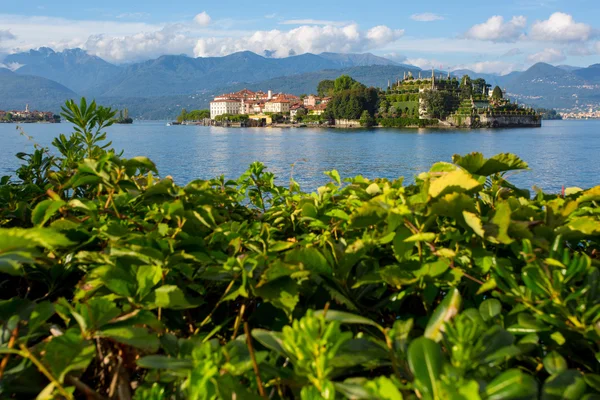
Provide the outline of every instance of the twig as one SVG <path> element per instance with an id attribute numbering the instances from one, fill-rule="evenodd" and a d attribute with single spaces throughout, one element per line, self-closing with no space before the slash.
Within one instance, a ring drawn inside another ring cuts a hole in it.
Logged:
<path id="1" fill-rule="evenodd" d="M 248 323 L 246 321 L 244 324 L 244 329 L 246 336 L 246 341 L 249 351 L 254 370 L 259 391 L 260 395 L 264 398 L 266 398 L 266 393 L 261 379 L 260 374 L 259 368 L 256 360 L 254 351 L 252 343 L 252 340 L 250 332 Z"/>
<path id="2" fill-rule="evenodd" d="M 114 370 L 114 374 L 109 387 L 109 398 L 113 398 L 114 397 L 117 386 L 119 379 L 119 374 L 122 361 L 123 360 L 119 357 L 118 356 L 118 361 L 116 366 Z"/>
<path id="3" fill-rule="evenodd" d="M 246 306 L 245 303 L 243 303 L 240 308 L 240 310 L 235 322 L 234 327 L 234 331 L 231 340 L 233 340 L 237 337 L 237 333 L 243 317 L 245 310 Z"/>
<path id="4" fill-rule="evenodd" d="M 467 278 L 479 284 L 480 285 L 484 285 L 484 282 L 468 274 L 463 270 L 459 268 L 457 268 L 454 264 L 454 260 L 452 259 L 449 266 L 451 269 L 459 271 L 461 273 Z M 429 247 L 432 252 L 437 256 L 440 257 L 440 256 L 434 244 L 427 242 L 425 242 Z"/>
<path id="5" fill-rule="evenodd" d="M 8 349 L 12 349 L 16 341 L 17 335 L 18 337 L 19 328 L 18 324 L 12 332 L 11 336 L 8 343 Z M 4 378 L 3 377 L 4 371 L 8 363 L 10 357 L 10 353 L 7 353 L 0 364 L 0 379 Z"/>
<path id="6" fill-rule="evenodd" d="M 75 377 L 68 375 L 65 379 L 67 382 L 86 395 L 87 399 L 105 400 L 107 399 L 96 392 L 87 385 Z"/>
<path id="7" fill-rule="evenodd" d="M 47 369 L 29 350 L 23 343 L 20 346 L 21 351 L 20 354 L 25 358 L 29 359 L 48 380 L 53 384 L 65 399 L 70 400 L 74 400 L 73 396 L 64 389 L 64 388 L 54 377 Z"/>
<path id="8" fill-rule="evenodd" d="M 210 320 L 213 314 L 221 303 L 221 302 L 227 295 L 233 286 L 235 282 L 235 277 L 229 284 L 222 296 L 208 316 L 201 322 L 200 327 L 202 327 L 207 324 Z"/>

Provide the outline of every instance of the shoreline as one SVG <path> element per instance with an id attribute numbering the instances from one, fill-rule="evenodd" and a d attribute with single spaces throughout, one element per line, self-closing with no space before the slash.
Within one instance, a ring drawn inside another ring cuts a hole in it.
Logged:
<path id="1" fill-rule="evenodd" d="M 316 129 L 397 129 L 412 129 L 416 130 L 423 129 L 448 130 L 454 130 L 458 129 L 467 130 L 481 130 L 510 129 L 531 128 L 533 129 L 540 128 L 544 125 L 535 126 L 523 125 L 508 126 L 488 127 L 464 127 L 443 124 L 427 126 L 422 126 L 424 127 L 414 125 L 399 127 L 385 127 L 381 125 L 376 125 L 368 127 L 353 125 L 317 125 L 295 124 L 273 124 L 268 126 L 258 127 L 228 126 L 216 126 L 214 127 L 233 128 L 255 128 L 266 129 L 270 128 L 289 129 L 318 128 Z"/>

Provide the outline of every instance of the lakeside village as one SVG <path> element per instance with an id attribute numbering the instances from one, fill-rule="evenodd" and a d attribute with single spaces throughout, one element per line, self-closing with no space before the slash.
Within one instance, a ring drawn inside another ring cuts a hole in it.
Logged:
<path id="1" fill-rule="evenodd" d="M 6 111 L 0 110 L 0 123 L 61 123 L 61 116 L 48 111 L 36 111 L 38 110 L 30 111 L 27 103 L 25 110 L 19 111 L 18 110 Z M 129 116 L 127 107 L 123 110 L 120 110 L 118 117 L 114 119 L 114 123 L 121 124 L 133 124 L 133 119 Z"/>
<path id="2" fill-rule="evenodd" d="M 29 105 L 26 105 L 25 110 L 19 111 L 18 110 L 6 111 L 0 110 L 0 123 L 37 123 L 41 122 L 50 123 L 60 123 L 61 117 L 51 112 L 45 111 L 36 111 L 38 110 L 30 111 L 29 109 Z"/>
<path id="3" fill-rule="evenodd" d="M 297 127 L 308 126 L 341 127 L 448 127 L 471 128 L 541 127 L 542 115 L 530 108 L 522 106 L 505 98 L 502 90 L 498 87 L 493 88 L 483 79 L 471 80 L 467 75 L 462 78 L 438 76 L 432 71 L 431 77 L 414 77 L 410 72 L 384 90 L 366 86 L 348 76 L 342 76 L 334 80 L 324 80 L 319 83 L 316 94 L 297 96 L 291 94 L 244 90 L 214 97 L 209 110 L 199 110 L 188 113 L 184 110 L 177 123 L 198 123 L 206 125 L 235 127 L 248 126 L 262 127 L 267 126 Z"/>

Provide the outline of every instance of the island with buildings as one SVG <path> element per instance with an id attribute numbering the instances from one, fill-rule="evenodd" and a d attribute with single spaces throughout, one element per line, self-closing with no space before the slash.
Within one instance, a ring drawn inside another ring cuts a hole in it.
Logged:
<path id="1" fill-rule="evenodd" d="M 247 89 L 217 96 L 211 102 L 203 123 L 220 126 L 303 126 L 312 125 L 328 127 L 448 127 L 473 128 L 541 127 L 542 115 L 531 108 L 523 106 L 504 97 L 504 91 L 498 87 L 493 88 L 483 79 L 472 80 L 467 76 L 459 77 L 438 75 L 433 70 L 430 77 L 415 77 L 410 73 L 392 83 L 388 82 L 388 89 L 368 88 L 350 77 L 345 75 L 333 80 L 322 81 L 317 89 L 318 94 L 298 96 L 286 93 L 274 93 L 270 90 L 255 92 Z"/>
<path id="2" fill-rule="evenodd" d="M 0 123 L 60 123 L 60 116 L 48 111 L 38 111 L 36 110 L 32 111 L 29 109 L 29 105 L 26 105 L 25 110 L 18 110 L 6 111 L 0 110 Z"/>

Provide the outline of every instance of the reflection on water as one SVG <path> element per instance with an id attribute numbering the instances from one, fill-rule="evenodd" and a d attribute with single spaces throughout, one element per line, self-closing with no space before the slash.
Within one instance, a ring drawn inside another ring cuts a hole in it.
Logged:
<path id="1" fill-rule="evenodd" d="M 229 178 L 237 178 L 252 161 L 261 161 L 279 177 L 279 183 L 286 184 L 293 170 L 294 178 L 307 190 L 313 190 L 328 180 L 323 171 L 337 169 L 342 176 L 386 177 L 392 179 L 403 175 L 409 183 L 416 174 L 427 169 L 436 161 L 451 161 L 452 155 L 479 151 L 488 156 L 502 152 L 510 152 L 519 155 L 529 163 L 532 170 L 514 175 L 511 180 L 520 186 L 530 188 L 534 184 L 546 190 L 559 191 L 562 185 L 588 187 L 600 185 L 600 121 L 549 121 L 540 129 L 484 130 L 394 130 L 386 129 L 364 130 L 278 129 L 243 128 L 238 129 L 186 126 L 166 127 L 164 123 L 152 122 L 113 126 L 107 130 L 115 148 L 125 150 L 125 156 L 145 155 L 155 161 L 162 175 L 172 175 L 178 183 L 184 184 L 195 178 L 208 178 L 223 175 Z M 0 123 L 0 175 L 11 174 L 18 165 L 14 153 L 32 150 L 33 144 L 18 134 L 14 125 Z M 58 133 L 69 133 L 69 124 L 23 125 L 25 130 L 38 143 L 47 146 Z"/>

